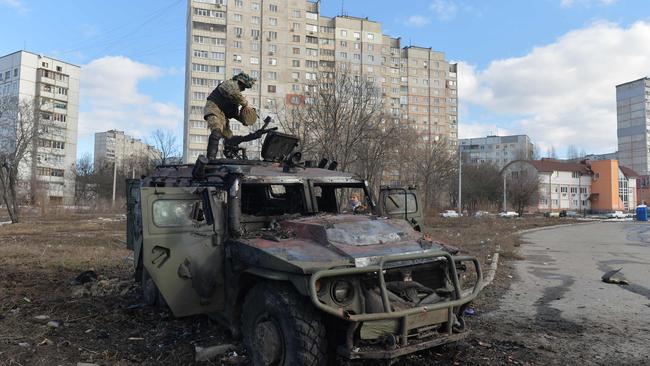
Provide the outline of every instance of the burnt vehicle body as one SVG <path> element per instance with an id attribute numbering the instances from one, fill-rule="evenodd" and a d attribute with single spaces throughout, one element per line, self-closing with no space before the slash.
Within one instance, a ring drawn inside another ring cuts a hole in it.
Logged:
<path id="1" fill-rule="evenodd" d="M 424 238 L 412 225 L 420 210 L 413 189 L 383 188 L 378 207 L 372 201 L 367 183 L 347 173 L 315 167 L 298 167 L 287 162 L 295 145 L 278 146 L 289 137 L 277 133 L 267 137 L 262 150 L 263 161 L 221 159 L 189 165 L 160 166 L 151 176 L 130 182 L 128 189 L 128 245 L 134 252 L 136 274 L 148 303 L 165 303 L 177 317 L 206 313 L 227 326 L 235 336 L 242 335 L 254 364 L 280 365 L 323 364 L 328 356 L 347 359 L 391 359 L 420 350 L 459 340 L 466 335 L 461 317 L 465 305 L 476 297 L 481 288 L 481 270 L 476 258 L 454 255 L 442 244 Z M 371 213 L 353 214 L 341 209 L 341 200 L 349 190 L 364 191 Z M 475 281 L 470 289 L 461 289 L 458 272 L 472 264 Z M 396 217 L 390 218 L 372 214 L 373 212 Z"/>

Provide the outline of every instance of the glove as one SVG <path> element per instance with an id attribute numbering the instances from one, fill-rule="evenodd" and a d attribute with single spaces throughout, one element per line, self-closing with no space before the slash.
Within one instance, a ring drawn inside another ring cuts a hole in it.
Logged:
<path id="1" fill-rule="evenodd" d="M 257 120 L 257 114 L 255 109 L 251 107 L 246 106 L 241 108 L 240 113 L 239 120 L 246 126 L 250 126 L 254 124 Z"/>

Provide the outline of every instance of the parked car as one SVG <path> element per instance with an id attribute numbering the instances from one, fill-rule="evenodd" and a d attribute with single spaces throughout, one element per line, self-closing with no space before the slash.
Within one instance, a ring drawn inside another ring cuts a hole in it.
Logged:
<path id="1" fill-rule="evenodd" d="M 502 218 L 514 218 L 519 216 L 517 212 L 511 211 L 510 211 L 499 212 L 498 216 Z"/>
<path id="2" fill-rule="evenodd" d="M 614 212 L 607 213 L 606 217 L 609 218 L 626 218 L 627 216 L 626 214 L 621 211 L 612 211 Z"/>
<path id="3" fill-rule="evenodd" d="M 562 210 L 559 214 L 559 217 L 564 217 L 573 218 L 578 216 L 578 213 L 575 211 Z"/>
<path id="4" fill-rule="evenodd" d="M 440 217 L 447 218 L 458 218 L 459 216 L 459 215 L 456 211 L 452 210 L 446 210 L 440 213 Z"/>

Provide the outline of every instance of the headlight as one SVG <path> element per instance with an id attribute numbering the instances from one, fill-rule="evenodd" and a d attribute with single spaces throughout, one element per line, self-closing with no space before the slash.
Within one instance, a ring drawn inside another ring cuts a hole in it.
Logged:
<path id="1" fill-rule="evenodd" d="M 350 301 L 354 294 L 354 289 L 351 283 L 347 281 L 343 280 L 338 280 L 340 281 L 335 282 L 332 288 L 331 293 L 332 297 L 337 303 L 344 304 Z"/>

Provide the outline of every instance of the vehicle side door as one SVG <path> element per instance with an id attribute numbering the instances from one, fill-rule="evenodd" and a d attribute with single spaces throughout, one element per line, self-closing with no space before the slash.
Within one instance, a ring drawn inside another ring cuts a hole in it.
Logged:
<path id="1" fill-rule="evenodd" d="M 143 233 L 143 264 L 176 317 L 219 311 L 224 308 L 224 248 L 223 243 L 224 227 L 223 223 L 224 213 L 225 192 L 212 188 L 144 187 L 141 190 Z M 207 221 L 214 221 L 212 225 Z"/>

